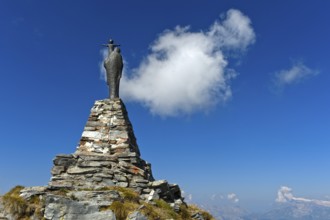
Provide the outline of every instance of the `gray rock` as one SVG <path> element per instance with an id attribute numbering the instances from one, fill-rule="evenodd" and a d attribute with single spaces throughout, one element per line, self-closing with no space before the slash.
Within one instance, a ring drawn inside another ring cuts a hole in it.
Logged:
<path id="1" fill-rule="evenodd" d="M 71 220 L 90 220 L 116 220 L 115 214 L 110 210 L 107 211 L 101 211 L 94 213 L 83 215 L 77 214 L 79 215 L 74 215 L 71 217 L 66 219 Z"/>
<path id="2" fill-rule="evenodd" d="M 129 138 L 129 134 L 127 132 L 123 131 L 113 130 L 115 131 L 110 131 L 110 139 L 116 139 L 118 138 L 127 139 Z"/>
<path id="3" fill-rule="evenodd" d="M 74 154 L 79 158 L 80 158 L 85 161 L 109 161 L 116 162 L 117 160 L 117 158 L 111 155 L 92 155 L 84 154 L 86 155 L 82 154 Z"/>
<path id="4" fill-rule="evenodd" d="M 147 189 L 143 189 L 142 192 L 144 194 L 149 194 L 152 190 L 153 189 L 145 188 Z"/>
<path id="5" fill-rule="evenodd" d="M 145 188 L 149 187 L 148 186 L 148 184 L 144 183 L 136 183 L 136 187 Z"/>
<path id="6" fill-rule="evenodd" d="M 71 154 L 58 154 L 57 157 L 68 158 L 73 158 L 73 155 Z"/>
<path id="7" fill-rule="evenodd" d="M 151 191 L 148 196 L 148 201 L 152 201 L 156 200 L 160 198 L 159 196 L 159 192 L 156 190 L 151 190 Z"/>
<path id="8" fill-rule="evenodd" d="M 145 183 L 145 184 L 149 183 L 149 181 L 144 179 L 135 179 L 135 182 L 138 183 Z"/>
<path id="9" fill-rule="evenodd" d="M 99 170 L 97 170 L 94 168 L 85 168 L 71 167 L 73 168 L 69 168 L 67 171 L 68 174 L 86 174 L 95 173 Z"/>
<path id="10" fill-rule="evenodd" d="M 151 186 L 155 188 L 158 188 L 168 184 L 166 180 L 159 180 L 151 182 Z"/>
<path id="11" fill-rule="evenodd" d="M 73 187 L 73 183 L 72 182 L 62 181 L 53 181 L 49 182 L 49 183 L 47 188 L 51 190 L 57 190 L 63 188 L 68 189 L 66 188 L 71 188 Z"/>
<path id="12" fill-rule="evenodd" d="M 93 177 L 93 179 L 92 177 L 93 181 L 100 182 L 102 181 L 102 178 L 100 177 Z"/>
<path id="13" fill-rule="evenodd" d="M 173 209 L 177 212 L 179 212 L 181 208 L 181 205 L 184 204 L 182 200 L 180 199 L 177 200 L 176 199 L 174 203 L 171 203 L 171 207 L 173 207 Z"/>
<path id="14" fill-rule="evenodd" d="M 74 201 L 67 198 L 62 197 L 53 195 L 47 195 L 46 200 L 46 205 L 44 217 L 48 220 L 92 220 L 90 219 L 97 220 L 116 220 L 114 213 L 111 211 L 99 211 L 100 206 L 92 204 L 88 202 L 84 202 Z"/>
<path id="15" fill-rule="evenodd" d="M 122 187 L 128 187 L 129 184 L 126 182 L 119 182 L 115 185 L 117 186 Z"/>
<path id="16" fill-rule="evenodd" d="M 66 171 L 64 170 L 66 170 L 64 166 L 54 166 L 51 171 L 51 174 L 54 175 L 58 175 L 64 172 Z"/>
<path id="17" fill-rule="evenodd" d="M 138 211 L 136 211 L 132 213 L 127 217 L 127 220 L 148 220 L 148 218 Z"/>
<path id="18" fill-rule="evenodd" d="M 113 177 L 113 174 L 108 172 L 108 171 L 105 173 L 98 173 L 94 174 L 94 177 L 107 178 Z"/>
<path id="19" fill-rule="evenodd" d="M 173 199 L 173 195 L 171 193 L 171 191 L 170 191 L 168 182 L 165 180 L 157 180 L 159 181 L 155 181 L 151 183 L 151 187 L 154 189 L 159 190 L 160 197 L 161 197 L 166 201 L 171 200 Z"/>
<path id="20" fill-rule="evenodd" d="M 95 131 L 97 129 L 94 127 L 87 127 L 87 126 L 83 129 L 86 131 Z"/>
<path id="21" fill-rule="evenodd" d="M 194 214 L 190 217 L 193 219 L 202 220 L 204 220 L 204 219 L 203 215 L 198 212 Z"/>
<path id="22" fill-rule="evenodd" d="M 90 203 L 93 204 L 101 206 L 109 206 L 114 201 L 118 201 L 122 199 L 118 191 L 112 190 L 108 190 L 104 191 L 74 191 L 69 193 L 68 196 L 74 200 L 79 201 L 85 201 Z"/>
<path id="23" fill-rule="evenodd" d="M 113 180 L 109 179 L 106 179 L 104 177 L 102 182 L 106 185 L 104 186 L 114 186 L 115 184 Z"/>
<path id="24" fill-rule="evenodd" d="M 71 165 L 75 164 L 76 160 L 71 156 L 73 155 L 57 155 L 55 159 L 53 160 L 54 164 L 54 165 L 67 167 Z"/>
<path id="25" fill-rule="evenodd" d="M 116 174 L 115 173 L 114 178 L 118 181 L 126 182 L 127 181 L 127 177 L 125 176 L 120 175 Z"/>
<path id="26" fill-rule="evenodd" d="M 83 168 L 86 167 L 102 167 L 104 166 L 111 167 L 111 162 L 109 161 L 79 161 L 78 164 L 78 166 Z"/>
<path id="27" fill-rule="evenodd" d="M 96 139 L 101 139 L 102 137 L 102 133 L 101 133 L 97 131 L 85 131 L 82 133 L 82 137 L 84 137 Z"/>
<path id="28" fill-rule="evenodd" d="M 39 195 L 44 195 L 46 193 L 47 187 L 35 186 L 37 187 L 27 187 L 21 190 L 20 192 L 20 196 L 25 199 L 27 200 L 31 198 L 32 196 Z"/>
<path id="29" fill-rule="evenodd" d="M 169 184 L 169 187 L 170 189 L 172 195 L 173 193 L 174 199 L 181 199 L 182 197 L 181 190 L 177 184 Z"/>
<path id="30" fill-rule="evenodd" d="M 100 127 L 104 126 L 104 123 L 103 123 L 96 121 L 87 121 L 86 126 L 87 127 Z"/>

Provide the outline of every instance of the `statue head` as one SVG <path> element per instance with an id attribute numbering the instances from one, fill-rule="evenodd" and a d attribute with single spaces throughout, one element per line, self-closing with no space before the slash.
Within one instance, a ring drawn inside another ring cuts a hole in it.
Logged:
<path id="1" fill-rule="evenodd" d="M 109 44 L 113 44 L 115 42 L 111 39 L 109 39 Z"/>

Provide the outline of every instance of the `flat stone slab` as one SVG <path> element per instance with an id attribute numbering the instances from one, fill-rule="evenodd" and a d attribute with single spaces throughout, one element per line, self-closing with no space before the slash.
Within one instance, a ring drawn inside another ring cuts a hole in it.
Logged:
<path id="1" fill-rule="evenodd" d="M 71 167 L 73 168 L 69 168 L 67 171 L 68 174 L 87 174 L 96 173 L 99 171 L 94 168 L 87 168 Z"/>
<path id="2" fill-rule="evenodd" d="M 85 202 L 75 201 L 59 196 L 51 195 L 47 195 L 46 200 L 46 204 L 44 216 L 47 220 L 105 220 L 116 220 L 114 213 L 110 210 L 104 211 L 100 211 L 100 206 L 89 202 Z"/>

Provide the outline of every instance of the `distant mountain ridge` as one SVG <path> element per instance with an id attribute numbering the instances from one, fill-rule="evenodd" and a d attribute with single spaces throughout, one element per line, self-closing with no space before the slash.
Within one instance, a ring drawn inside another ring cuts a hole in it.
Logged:
<path id="1" fill-rule="evenodd" d="M 330 219 L 330 207 L 316 204 L 316 203 L 307 202 L 299 201 L 292 201 L 287 203 L 281 204 L 277 207 L 267 212 L 259 217 L 260 220 L 290 220 L 294 219 L 305 220 L 325 220 Z"/>
<path id="2" fill-rule="evenodd" d="M 277 193 L 276 203 L 267 211 L 258 213 L 252 213 L 245 209 L 239 206 L 238 201 L 239 201 L 238 197 L 234 194 L 237 200 L 233 201 L 225 200 L 222 195 L 218 201 L 216 201 L 216 205 L 204 205 L 206 209 L 210 211 L 216 219 L 221 220 L 330 220 L 330 201 L 328 200 L 313 199 L 294 196 L 292 188 L 285 186 L 281 186 Z"/>
<path id="3" fill-rule="evenodd" d="M 263 213 L 252 213 L 244 209 L 237 205 L 229 206 L 212 206 L 207 208 L 217 220 L 330 220 L 330 207 L 311 202 L 299 201 L 293 201 L 288 202 L 284 203 L 276 203 L 270 210 Z"/>

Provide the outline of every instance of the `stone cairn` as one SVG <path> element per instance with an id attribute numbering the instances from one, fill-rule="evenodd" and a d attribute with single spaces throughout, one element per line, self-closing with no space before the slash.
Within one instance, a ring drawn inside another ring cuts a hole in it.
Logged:
<path id="1" fill-rule="evenodd" d="M 128 116 L 124 103 L 118 98 L 114 99 L 107 99 L 96 101 L 92 109 L 76 151 L 74 154 L 65 155 L 61 154 L 56 156 L 54 160 L 54 166 L 51 172 L 52 176 L 48 187 L 55 190 L 60 189 L 99 189 L 105 187 L 114 186 L 127 187 L 132 189 L 140 194 L 141 199 L 149 201 L 156 199 L 162 199 L 169 203 L 178 203 L 182 204 L 183 200 L 179 186 L 176 184 L 170 184 L 164 180 L 155 181 L 153 177 L 150 164 L 140 158 L 140 153 L 131 123 Z"/>
<path id="2" fill-rule="evenodd" d="M 54 165 L 51 171 L 52 176 L 48 186 L 25 187 L 20 190 L 20 197 L 33 205 L 34 198 L 39 198 L 43 203 L 38 212 L 36 210 L 32 216 L 28 219 L 39 220 L 45 219 L 50 220 L 116 220 L 115 214 L 110 210 L 101 210 L 105 207 L 109 207 L 114 201 L 122 201 L 124 197 L 118 192 L 118 187 L 127 188 L 133 190 L 139 195 L 139 199 L 148 203 L 152 203 L 158 199 L 162 199 L 171 205 L 175 211 L 179 211 L 181 206 L 184 202 L 179 186 L 176 184 L 170 184 L 165 180 L 161 180 L 155 181 L 152 174 L 150 164 L 140 158 L 140 154 L 132 126 L 127 113 L 124 103 L 118 98 L 113 98 L 96 101 L 92 109 L 78 145 L 75 153 L 71 154 L 61 154 L 56 156 L 53 161 Z M 17 220 L 16 212 L 20 212 L 20 208 L 14 207 L 15 211 L 6 211 L 1 196 L 0 199 L 0 219 L 13 220 Z M 134 220 L 148 220 L 137 210 L 127 217 L 127 219 Z"/>
<path id="3" fill-rule="evenodd" d="M 38 197 L 40 201 L 44 201 L 44 205 L 41 208 L 42 218 L 35 211 L 31 219 L 38 220 L 44 219 L 51 220 L 116 220 L 116 217 L 111 210 L 101 211 L 102 207 L 108 207 L 115 201 L 122 201 L 122 197 L 116 187 L 129 188 L 137 193 L 140 199 L 148 203 L 152 203 L 158 199 L 162 199 L 171 205 L 175 211 L 179 211 L 181 206 L 184 202 L 179 186 L 176 184 L 170 184 L 165 180 L 161 180 L 155 181 L 152 175 L 150 164 L 140 158 L 140 154 L 132 126 L 127 113 L 124 103 L 118 98 L 96 101 L 92 109 L 81 138 L 75 153 L 71 154 L 61 154 L 56 156 L 53 161 L 54 165 L 51 171 L 52 176 L 48 186 L 42 187 L 27 187 L 20 190 L 20 197 L 27 201 L 33 201 L 33 198 Z M 13 213 L 4 211 L 3 203 L 0 196 L 0 219 L 15 220 L 18 218 Z M 128 219 L 135 220 L 147 220 L 145 216 L 139 217 L 141 212 L 137 211 L 128 216 Z"/>

